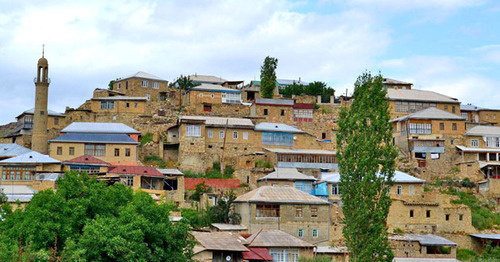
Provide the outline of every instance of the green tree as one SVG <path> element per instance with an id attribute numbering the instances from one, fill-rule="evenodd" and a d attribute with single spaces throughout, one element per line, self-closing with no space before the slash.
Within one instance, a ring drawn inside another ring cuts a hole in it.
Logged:
<path id="1" fill-rule="evenodd" d="M 271 57 L 267 56 L 264 61 L 263 65 L 261 67 L 261 72 L 260 76 L 261 82 L 260 90 L 261 94 L 261 97 L 266 98 L 272 98 L 273 96 L 274 91 L 276 87 L 276 70 L 278 62 L 278 59 L 276 58 Z"/>
<path id="2" fill-rule="evenodd" d="M 197 85 L 193 83 L 189 76 L 185 76 L 181 75 L 180 76 L 176 81 L 176 85 L 175 85 L 179 90 L 179 111 L 181 110 L 182 106 L 182 102 L 183 92 L 184 92 Z"/>
<path id="3" fill-rule="evenodd" d="M 307 95 L 318 96 L 318 95 L 322 95 L 324 89 L 328 88 L 327 87 L 326 83 L 318 81 L 314 81 L 305 87 L 305 92 Z"/>
<path id="4" fill-rule="evenodd" d="M 390 119 L 386 97 L 386 92 L 383 88 L 381 75 L 373 77 L 367 72 L 357 78 L 353 97 L 354 101 L 350 108 L 346 107 L 341 109 L 339 117 L 339 130 L 337 137 L 339 167 L 341 176 L 340 183 L 340 191 L 343 204 L 344 223 L 343 234 L 346 239 L 352 261 L 392 261 L 393 255 L 388 242 L 386 221 L 391 201 L 388 194 L 394 173 L 397 152 L 391 143 L 392 133 L 392 127 L 389 122 Z"/>
<path id="5" fill-rule="evenodd" d="M 241 220 L 241 216 L 239 214 L 232 211 L 232 206 L 237 196 L 236 195 L 233 190 L 223 193 L 223 197 L 219 200 L 215 206 L 211 207 L 208 211 L 208 215 L 210 219 L 211 223 L 226 223 L 239 224 Z"/>

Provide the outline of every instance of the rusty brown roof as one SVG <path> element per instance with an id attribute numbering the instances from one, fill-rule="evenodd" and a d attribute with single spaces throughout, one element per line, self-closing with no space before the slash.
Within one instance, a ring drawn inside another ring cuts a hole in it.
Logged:
<path id="1" fill-rule="evenodd" d="M 250 251 L 244 246 L 248 242 L 242 237 L 237 234 L 235 234 L 228 232 L 195 232 L 197 231 L 191 233 L 195 238 L 197 242 L 198 242 L 207 250 L 233 251 L 239 251 L 243 252 L 246 251 Z"/>

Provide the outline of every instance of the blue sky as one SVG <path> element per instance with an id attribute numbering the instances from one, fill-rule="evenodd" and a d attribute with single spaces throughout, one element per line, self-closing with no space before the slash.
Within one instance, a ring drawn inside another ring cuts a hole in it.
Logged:
<path id="1" fill-rule="evenodd" d="M 94 88 L 105 88 L 110 80 L 140 71 L 145 71 L 171 81 L 181 74 L 210 74 L 233 80 L 249 81 L 259 77 L 259 68 L 265 56 L 269 55 L 279 58 L 277 77 L 282 78 L 325 81 L 337 91 L 337 95 L 351 89 L 357 75 L 366 70 L 381 72 L 384 76 L 414 83 L 415 88 L 436 91 L 479 106 L 499 108 L 500 52 L 500 1 L 432 0 L 421 1 L 399 0 L 381 0 L 257 1 L 232 0 L 222 1 L 117 1 L 0 1 L 0 101 L 0 124 L 14 121 L 15 115 L 34 106 L 34 86 L 32 81 L 42 46 L 45 42 L 52 82 L 49 91 L 49 109 L 63 112 L 66 106 L 76 107 L 91 97 Z"/>

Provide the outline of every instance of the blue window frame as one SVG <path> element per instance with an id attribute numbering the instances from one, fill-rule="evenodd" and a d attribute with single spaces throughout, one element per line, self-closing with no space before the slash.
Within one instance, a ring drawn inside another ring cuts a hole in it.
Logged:
<path id="1" fill-rule="evenodd" d="M 262 144 L 265 145 L 272 145 L 289 146 L 293 146 L 294 142 L 294 134 L 292 133 L 276 132 L 263 132 L 262 135 Z"/>

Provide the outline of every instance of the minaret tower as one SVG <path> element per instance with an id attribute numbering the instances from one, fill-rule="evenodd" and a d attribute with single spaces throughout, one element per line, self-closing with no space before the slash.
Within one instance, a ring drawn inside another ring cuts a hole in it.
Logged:
<path id="1" fill-rule="evenodd" d="M 48 103 L 48 88 L 50 83 L 50 79 L 48 77 L 48 62 L 46 58 L 44 58 L 44 47 L 42 50 L 42 58 L 38 59 L 37 72 L 37 76 L 34 80 L 36 86 L 35 105 L 33 120 L 34 125 L 33 125 L 31 145 L 32 149 L 33 150 L 43 154 L 48 154 L 48 129 L 47 131 L 48 113 L 47 105 Z"/>

